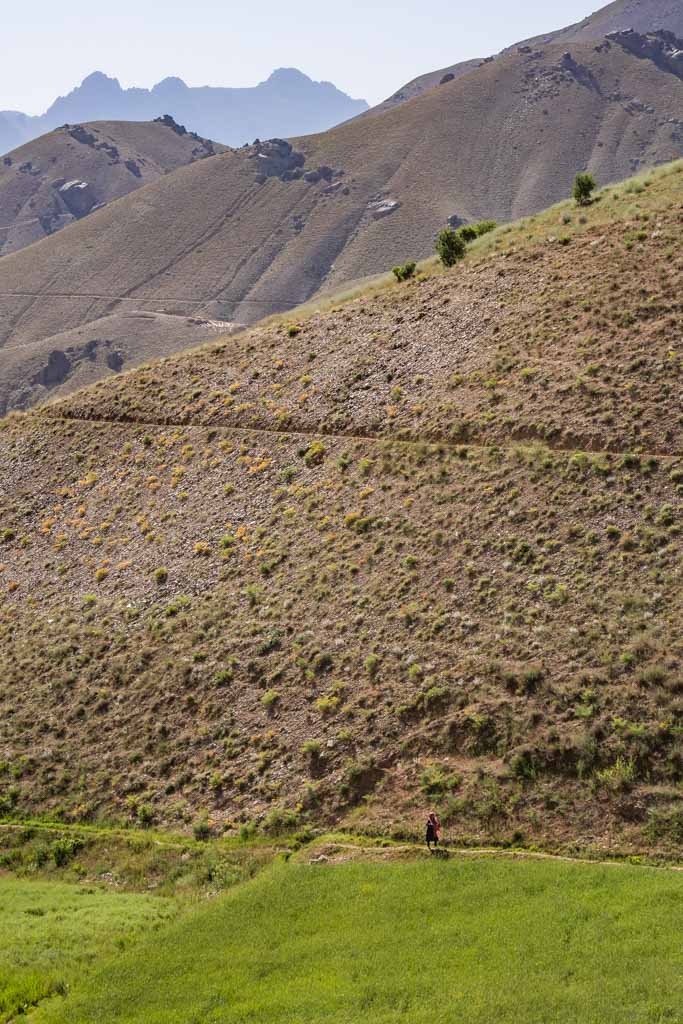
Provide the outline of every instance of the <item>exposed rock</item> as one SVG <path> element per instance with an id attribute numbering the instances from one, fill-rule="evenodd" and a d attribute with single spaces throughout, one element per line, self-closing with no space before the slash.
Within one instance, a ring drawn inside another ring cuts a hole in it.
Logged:
<path id="1" fill-rule="evenodd" d="M 385 199 L 373 200 L 368 204 L 368 208 L 371 212 L 373 220 L 378 220 L 390 215 L 398 210 L 402 204 L 398 201 Z"/>
<path id="2" fill-rule="evenodd" d="M 316 170 L 310 170 L 305 172 L 303 176 L 304 181 L 308 183 L 316 183 L 320 181 L 321 177 L 320 173 Z"/>
<path id="3" fill-rule="evenodd" d="M 189 135 L 189 137 L 194 139 L 201 145 L 192 150 L 193 157 L 199 159 L 208 156 L 215 155 L 215 148 L 212 142 L 202 137 L 196 132 L 189 132 L 185 126 L 176 122 L 172 115 L 168 114 L 154 118 L 154 123 L 160 123 L 168 127 L 179 136 Z"/>
<path id="4" fill-rule="evenodd" d="M 443 85 L 454 80 L 456 76 L 451 72 L 443 75 L 439 82 L 439 85 Z"/>
<path id="5" fill-rule="evenodd" d="M 449 227 L 456 229 L 466 224 L 467 220 L 463 218 L 456 214 L 454 214 L 449 217 L 447 222 Z"/>
<path id="6" fill-rule="evenodd" d="M 60 350 L 54 350 L 49 353 L 47 365 L 40 370 L 33 378 L 31 383 L 35 385 L 41 385 L 45 387 L 53 387 L 63 383 L 67 378 L 72 368 L 72 363 L 66 353 Z"/>
<path id="7" fill-rule="evenodd" d="M 77 180 L 67 182 L 59 188 L 59 194 L 68 209 L 75 217 L 79 218 L 85 216 L 92 210 L 96 203 L 96 199 L 89 184 L 85 182 Z"/>
<path id="8" fill-rule="evenodd" d="M 177 123 L 170 114 L 165 114 L 154 119 L 155 123 L 161 123 L 170 128 L 177 134 L 181 136 L 187 134 L 187 130 L 185 126 Z"/>
<path id="9" fill-rule="evenodd" d="M 131 174 L 140 179 L 142 176 L 140 168 L 137 162 L 133 159 L 129 159 L 125 161 L 124 165 Z"/>
<path id="10" fill-rule="evenodd" d="M 66 182 L 66 177 L 61 177 L 53 180 L 50 184 L 53 189 L 60 189 Z"/>
<path id="11" fill-rule="evenodd" d="M 295 171 L 305 165 L 305 154 L 295 151 L 287 140 L 277 139 L 272 139 L 264 142 L 256 140 L 249 155 L 249 159 L 254 160 L 257 168 L 257 180 L 261 177 L 283 177 L 286 173 Z M 292 180 L 291 176 L 283 180 Z"/>
<path id="12" fill-rule="evenodd" d="M 120 372 L 124 363 L 124 356 L 118 349 L 107 353 L 106 361 L 108 368 L 116 372 Z"/>
<path id="13" fill-rule="evenodd" d="M 68 134 L 76 141 L 82 144 L 94 147 L 97 141 L 96 137 L 93 133 L 88 131 L 82 125 L 76 125 L 70 128 L 67 124 L 65 127 L 68 131 Z"/>
<path id="14" fill-rule="evenodd" d="M 616 43 L 637 57 L 653 61 L 658 67 L 683 79 L 683 42 L 671 32 L 665 31 L 657 31 L 645 34 L 639 33 L 631 29 L 608 33 L 607 39 Z"/>

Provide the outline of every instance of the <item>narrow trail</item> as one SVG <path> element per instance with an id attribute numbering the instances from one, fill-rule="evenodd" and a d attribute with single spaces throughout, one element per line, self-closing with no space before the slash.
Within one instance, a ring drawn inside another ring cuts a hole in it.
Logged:
<path id="1" fill-rule="evenodd" d="M 649 863 L 637 864 L 627 858 L 619 859 L 596 859 L 520 849 L 504 849 L 493 847 L 476 847 L 466 848 L 447 844 L 441 848 L 441 856 L 437 855 L 436 859 L 453 859 L 487 857 L 503 858 L 508 859 L 553 861 L 584 866 L 625 867 L 647 867 L 651 869 L 683 872 L 683 865 Z M 372 859 L 391 859 L 391 855 L 399 852 L 410 853 L 421 859 L 427 859 L 431 856 L 422 845 L 410 844 L 383 846 L 366 846 L 359 844 L 338 842 L 331 838 L 322 837 L 300 854 L 300 859 L 305 861 L 308 855 L 316 853 L 326 857 L 325 850 L 329 851 L 331 857 L 335 850 L 360 853 L 364 856 L 371 855 Z M 321 863 L 314 856 L 307 860 L 309 864 Z"/>
<path id="2" fill-rule="evenodd" d="M 474 449 L 483 451 L 495 448 L 508 451 L 514 447 L 527 448 L 541 446 L 549 451 L 566 454 L 604 455 L 616 458 L 635 453 L 629 448 L 578 447 L 574 445 L 551 442 L 540 437 L 525 436 L 521 432 L 517 437 L 512 430 L 506 442 L 493 439 L 487 443 L 478 443 L 474 441 L 454 441 L 443 438 L 397 438 L 390 436 L 344 432 L 293 428 L 241 427 L 228 424 L 208 422 L 196 422 L 189 419 L 152 419 L 134 418 L 123 414 L 117 417 L 95 417 L 74 413 L 67 416 L 59 414 L 57 404 L 52 406 L 48 404 L 35 411 L 66 423 L 80 422 L 103 426 L 119 425 L 153 429 L 184 429 L 209 430 L 245 436 L 262 434 L 271 437 L 325 438 L 342 441 L 356 441 L 371 444 L 396 445 L 410 447 L 446 448 L 451 450 Z M 677 459 L 683 456 L 683 451 L 666 452 L 655 448 L 636 452 L 642 458 Z"/>
<path id="3" fill-rule="evenodd" d="M 285 305 L 279 298 L 269 299 L 252 299 L 239 297 L 205 296 L 201 298 L 184 296 L 163 296 L 115 295 L 100 293 L 89 293 L 85 292 L 73 293 L 58 291 L 52 292 L 48 291 L 42 292 L 15 291 L 11 292 L 0 292 L 0 298 L 32 298 L 43 299 L 60 298 L 89 300 L 93 299 L 114 302 L 154 303 L 153 304 L 177 302 L 198 305 L 203 305 L 215 301 L 237 304 L 247 303 L 264 306 Z M 302 306 L 300 302 L 286 304 L 286 309 L 293 309 Z"/>

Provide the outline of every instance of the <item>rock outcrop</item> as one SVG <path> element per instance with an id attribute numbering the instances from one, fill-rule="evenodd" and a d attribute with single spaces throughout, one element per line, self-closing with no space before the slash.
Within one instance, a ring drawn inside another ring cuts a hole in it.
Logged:
<path id="1" fill-rule="evenodd" d="M 642 34 L 630 29 L 609 33 L 606 38 L 610 41 L 619 45 L 641 59 L 648 59 L 652 61 L 663 70 L 667 71 L 683 79 L 683 41 L 671 32 L 665 31 L 660 31 Z"/>
<path id="2" fill-rule="evenodd" d="M 89 183 L 77 180 L 64 183 L 58 190 L 59 196 L 71 214 L 79 219 L 91 212 L 97 201 Z"/>

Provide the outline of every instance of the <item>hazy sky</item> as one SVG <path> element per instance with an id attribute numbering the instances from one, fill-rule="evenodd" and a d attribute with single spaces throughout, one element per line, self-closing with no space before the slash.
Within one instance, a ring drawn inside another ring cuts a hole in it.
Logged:
<path id="1" fill-rule="evenodd" d="M 118 78 L 123 85 L 150 86 L 168 75 L 177 75 L 191 85 L 247 86 L 265 79 L 275 67 L 295 66 L 315 79 L 331 81 L 353 96 L 377 103 L 416 75 L 469 58 L 489 55 L 517 40 L 577 21 L 606 3 L 599 0 L 329 0 L 255 0 L 239 3 L 227 0 L 99 0 L 90 3 L 58 3 L 53 0 L 3 0 L 1 25 L 0 108 L 41 114 L 57 95 L 64 95 L 94 69 Z"/>

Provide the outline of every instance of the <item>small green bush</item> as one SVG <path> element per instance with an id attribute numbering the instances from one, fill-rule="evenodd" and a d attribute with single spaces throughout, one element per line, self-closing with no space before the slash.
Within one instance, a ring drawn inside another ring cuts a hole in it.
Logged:
<path id="1" fill-rule="evenodd" d="M 466 243 L 461 234 L 453 228 L 447 227 L 442 230 L 437 237 L 436 242 L 436 251 L 445 267 L 452 267 L 465 257 L 466 249 Z"/>
<path id="2" fill-rule="evenodd" d="M 196 841 L 206 841 L 210 838 L 211 832 L 210 826 L 207 817 L 201 817 L 193 824 L 193 834 Z"/>
<path id="3" fill-rule="evenodd" d="M 414 276 L 417 264 L 413 261 L 409 261 L 404 264 L 393 268 L 392 272 L 399 283 L 408 280 Z"/>

